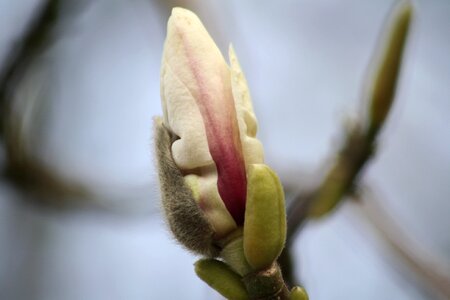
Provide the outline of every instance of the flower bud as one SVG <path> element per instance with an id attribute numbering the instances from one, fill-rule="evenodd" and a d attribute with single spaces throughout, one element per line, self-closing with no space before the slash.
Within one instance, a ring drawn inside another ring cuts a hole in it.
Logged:
<path id="1" fill-rule="evenodd" d="M 168 22 L 168 30 L 163 53 L 161 73 L 161 95 L 164 119 L 163 124 L 174 138 L 169 146 L 174 163 L 184 178 L 184 183 L 190 190 L 193 198 L 213 229 L 215 239 L 220 239 L 241 226 L 244 221 L 247 186 L 246 166 L 250 164 L 263 162 L 263 152 L 261 143 L 256 139 L 257 123 L 252 107 L 247 85 L 233 49 L 229 48 L 230 66 L 228 66 L 219 50 L 198 18 L 190 11 L 175 7 Z"/>

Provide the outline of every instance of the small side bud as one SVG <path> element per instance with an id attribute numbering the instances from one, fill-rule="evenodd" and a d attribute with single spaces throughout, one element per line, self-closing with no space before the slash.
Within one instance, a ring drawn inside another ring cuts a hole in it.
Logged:
<path id="1" fill-rule="evenodd" d="M 194 198 L 191 190 L 186 184 L 183 176 L 173 160 L 171 152 L 172 137 L 170 133 L 164 126 L 160 117 L 154 118 L 156 155 L 161 191 L 162 202 L 165 214 L 171 230 L 174 235 L 179 242 L 191 251 L 208 256 L 217 256 L 219 252 L 218 247 L 214 246 L 213 241 L 214 230 L 199 207 Z"/>
<path id="2" fill-rule="evenodd" d="M 309 297 L 305 289 L 297 286 L 296 286 L 291 289 L 289 300 L 308 300 L 309 298 Z"/>
<path id="3" fill-rule="evenodd" d="M 227 299 L 238 300 L 244 300 L 249 299 L 246 289 L 241 277 L 233 271 L 223 262 L 213 259 L 200 259 L 195 265 L 195 271 L 199 278 L 200 278 L 211 287 L 214 289 Z"/>
<path id="4" fill-rule="evenodd" d="M 248 262 L 255 270 L 260 270 L 269 267 L 279 256 L 284 246 L 286 237 L 286 216 L 283 190 L 279 179 L 275 173 L 266 165 L 262 164 L 253 164 L 248 167 L 248 173 L 247 198 L 244 228 L 244 252 Z"/>

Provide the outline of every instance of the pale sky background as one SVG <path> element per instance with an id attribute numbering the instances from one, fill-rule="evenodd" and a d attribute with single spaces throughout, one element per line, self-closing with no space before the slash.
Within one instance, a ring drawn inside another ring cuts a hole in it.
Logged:
<path id="1" fill-rule="evenodd" d="M 169 9 L 152 0 L 68 1 L 62 9 L 65 20 L 55 30 L 56 40 L 33 68 L 22 84 L 16 98 L 46 113 L 41 119 L 34 118 L 27 129 L 27 137 L 34 155 L 63 178 L 80 183 L 96 190 L 105 211 L 62 211 L 47 209 L 21 201 L 24 196 L 5 182 L 0 182 L 0 299 L 75 300 L 221 299 L 194 275 L 193 264 L 196 259 L 172 240 L 159 213 L 159 200 L 152 154 L 152 116 L 161 114 L 159 95 L 159 67 Z M 267 162 L 285 179 L 303 186 L 310 175 L 324 166 L 339 143 L 345 119 L 357 116 L 361 109 L 364 82 L 385 19 L 395 0 L 217 1 L 184 1 L 202 20 L 225 54 L 230 41 L 234 45 L 250 86 Z M 450 0 L 421 0 L 414 1 L 416 12 L 402 70 L 396 102 L 382 134 L 378 154 L 365 173 L 364 180 L 382 193 L 384 206 L 411 238 L 436 257 L 450 270 L 450 109 Z M 420 284 L 398 257 L 394 256 L 351 205 L 347 203 L 328 219 L 309 224 L 295 244 L 298 273 L 313 300 L 351 299 L 437 299 L 434 293 Z M 40 0 L 0 0 L 0 56 L 2 60 L 26 25 Z"/>

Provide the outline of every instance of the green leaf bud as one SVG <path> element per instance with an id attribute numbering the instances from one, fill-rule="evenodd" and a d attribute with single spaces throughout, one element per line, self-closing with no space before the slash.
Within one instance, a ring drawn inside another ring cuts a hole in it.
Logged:
<path id="1" fill-rule="evenodd" d="M 244 283 L 242 281 L 242 277 L 236 273 L 227 265 L 221 261 L 213 259 L 200 259 L 195 265 L 195 271 L 199 278 L 200 278 L 211 287 L 214 289 L 227 299 L 236 300 L 244 300 L 249 299 Z"/>
<path id="2" fill-rule="evenodd" d="M 247 198 L 244 227 L 244 252 L 248 262 L 254 270 L 260 270 L 269 267 L 279 256 L 284 246 L 286 237 L 286 217 L 284 197 L 284 193 L 279 178 L 267 165 L 261 164 L 248 165 L 247 188 Z"/>
<path id="3" fill-rule="evenodd" d="M 391 16 L 386 33 L 385 42 L 383 49 L 379 54 L 378 64 L 374 77 L 370 92 L 370 122 L 369 126 L 372 131 L 377 131 L 383 123 L 387 115 L 394 100 L 395 95 L 395 91 L 402 60 L 403 52 L 406 42 L 413 10 L 409 0 L 399 4 L 394 10 Z"/>

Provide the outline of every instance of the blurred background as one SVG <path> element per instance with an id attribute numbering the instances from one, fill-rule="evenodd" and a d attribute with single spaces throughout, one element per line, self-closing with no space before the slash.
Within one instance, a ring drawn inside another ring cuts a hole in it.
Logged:
<path id="1" fill-rule="evenodd" d="M 113 300 L 176 299 L 221 299 L 194 275 L 193 264 L 196 259 L 173 240 L 160 214 L 159 194 L 153 158 L 152 117 L 161 114 L 159 91 L 159 68 L 167 20 L 172 6 L 183 6 L 197 13 L 223 52 L 233 43 L 250 86 L 267 163 L 275 169 L 284 182 L 288 197 L 315 182 L 337 152 L 349 120 L 361 118 L 364 87 L 379 38 L 394 0 L 203 1 L 101 0 L 63 0 L 46 26 L 36 23 L 47 1 L 29 0 L 0 0 L 0 57 L 1 101 L 8 104 L 0 106 L 1 121 L 9 130 L 3 130 L 0 147 L 0 299 L 74 300 L 79 299 Z M 414 2 L 415 14 L 402 66 L 396 100 L 381 134 L 376 156 L 365 169 L 361 182 L 375 199 L 373 206 L 382 208 L 383 216 L 352 201 L 344 202 L 331 216 L 307 223 L 293 244 L 296 274 L 313 299 L 450 299 L 450 147 L 450 0 L 418 0 Z M 28 55 L 23 55 L 23 41 L 34 28 L 45 28 L 44 42 Z M 12 76 L 7 75 L 19 56 L 22 60 Z"/>

